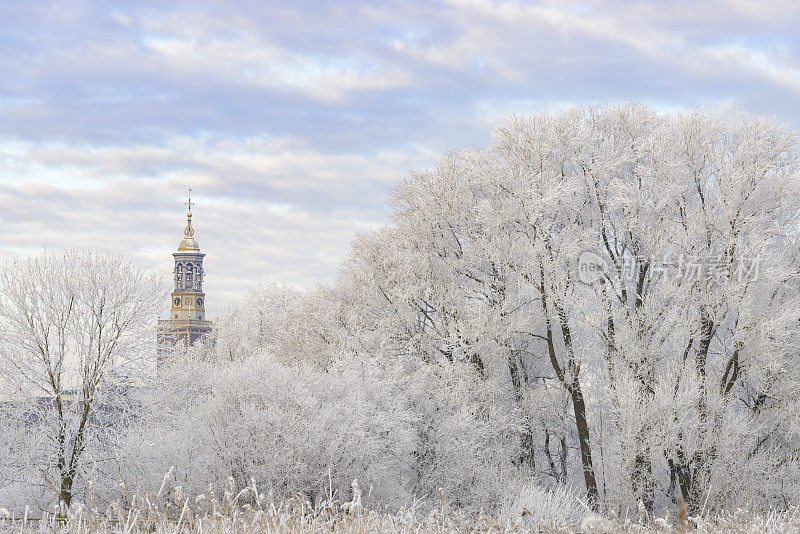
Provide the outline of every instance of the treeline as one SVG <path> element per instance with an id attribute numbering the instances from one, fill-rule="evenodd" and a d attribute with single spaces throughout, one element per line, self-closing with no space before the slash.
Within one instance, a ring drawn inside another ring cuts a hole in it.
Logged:
<path id="1" fill-rule="evenodd" d="M 495 130 L 489 148 L 449 154 L 429 171 L 414 173 L 392 193 L 393 223 L 357 238 L 336 282 L 302 291 L 260 285 L 216 319 L 214 343 L 196 346 L 143 391 L 123 430 L 92 439 L 76 478 L 94 481 L 93 491 L 111 495 L 119 479 L 155 486 L 173 464 L 175 483 L 194 494 L 217 488 L 231 475 L 244 487 L 251 477 L 284 496 L 299 491 L 314 499 L 334 491 L 347 499 L 351 481 L 357 477 L 370 504 L 399 506 L 419 498 L 436 499 L 441 487 L 452 504 L 468 511 L 506 507 L 534 487 L 572 489 L 590 509 L 622 511 L 644 509 L 650 516 L 683 499 L 693 514 L 730 507 L 787 508 L 800 498 L 798 335 L 800 331 L 800 179 L 796 133 L 772 120 L 743 116 L 727 119 L 703 113 L 661 114 L 645 106 L 626 105 L 514 117 Z M 27 498 L 47 501 L 44 483 Z"/>

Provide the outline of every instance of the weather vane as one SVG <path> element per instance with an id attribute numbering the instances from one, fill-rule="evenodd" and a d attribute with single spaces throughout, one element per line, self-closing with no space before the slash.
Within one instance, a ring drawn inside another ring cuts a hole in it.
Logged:
<path id="1" fill-rule="evenodd" d="M 188 206 L 188 212 L 191 213 L 191 208 L 192 204 L 191 199 L 191 193 L 192 189 L 190 188 L 188 188 L 188 202 L 184 204 Z"/>

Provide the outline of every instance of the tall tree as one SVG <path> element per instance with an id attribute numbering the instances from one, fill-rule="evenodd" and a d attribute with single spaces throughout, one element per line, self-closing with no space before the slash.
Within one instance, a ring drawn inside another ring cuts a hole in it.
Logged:
<path id="1" fill-rule="evenodd" d="M 45 253 L 38 257 L 12 261 L 0 271 L 0 371 L 9 388 L 10 401 L 22 411 L 31 433 L 41 429 L 48 435 L 42 460 L 50 464 L 43 466 L 43 472 L 55 489 L 59 500 L 70 506 L 87 447 L 102 434 L 114 431 L 114 420 L 129 408 L 123 391 L 125 375 L 141 364 L 146 365 L 152 355 L 145 350 L 148 339 L 152 342 L 155 313 L 166 294 L 155 277 L 128 263 L 118 254 L 69 250 L 60 255 Z"/>

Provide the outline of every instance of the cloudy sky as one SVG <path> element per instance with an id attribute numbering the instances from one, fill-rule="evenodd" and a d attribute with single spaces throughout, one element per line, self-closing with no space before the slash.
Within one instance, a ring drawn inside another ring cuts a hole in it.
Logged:
<path id="1" fill-rule="evenodd" d="M 170 276 L 172 253 L 182 236 L 186 187 L 194 188 L 196 237 L 206 255 L 206 289 L 212 309 L 260 280 L 302 286 L 333 279 L 354 235 L 387 222 L 389 191 L 412 170 L 430 167 L 445 151 L 485 145 L 492 128 L 511 113 L 630 100 L 649 103 L 661 109 L 741 110 L 771 115 L 800 128 L 800 2 L 757 0 L 663 2 L 589 1 L 562 2 L 422 1 L 143 1 L 119 2 L 3 0 L 0 4 L 0 259 L 74 246 L 121 250 L 141 266 Z"/>

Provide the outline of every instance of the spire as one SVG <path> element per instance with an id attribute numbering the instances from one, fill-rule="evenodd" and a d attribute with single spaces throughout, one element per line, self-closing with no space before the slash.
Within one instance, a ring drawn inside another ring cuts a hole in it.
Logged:
<path id="1" fill-rule="evenodd" d="M 192 204 L 191 197 L 191 193 L 192 189 L 190 187 L 188 190 L 188 202 L 185 204 L 188 206 L 187 221 L 187 225 L 184 231 L 186 238 L 192 238 L 194 234 L 194 231 L 191 225 L 191 219 L 192 215 L 191 210 Z"/>
<path id="2" fill-rule="evenodd" d="M 200 251 L 199 245 L 194 238 L 194 230 L 192 227 L 192 214 L 191 210 L 192 206 L 191 193 L 191 188 L 188 189 L 188 202 L 184 204 L 188 206 L 187 219 L 187 224 L 184 233 L 185 237 L 181 242 L 178 251 Z"/>

